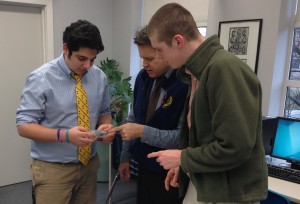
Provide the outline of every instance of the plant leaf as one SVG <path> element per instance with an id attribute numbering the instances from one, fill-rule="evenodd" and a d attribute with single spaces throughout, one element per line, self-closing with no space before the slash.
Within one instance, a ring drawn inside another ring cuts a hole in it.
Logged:
<path id="1" fill-rule="evenodd" d="M 129 103 L 132 103 L 133 91 L 130 83 L 131 77 L 129 77 L 122 79 L 123 74 L 124 73 L 119 70 L 119 63 L 114 59 L 110 59 L 106 58 L 105 60 L 100 61 L 100 66 L 98 66 L 106 75 L 108 79 L 108 83 L 110 95 L 111 103 L 110 108 L 113 116 L 114 124 L 120 125 L 121 124 L 124 113 L 125 112 L 127 111 Z"/>

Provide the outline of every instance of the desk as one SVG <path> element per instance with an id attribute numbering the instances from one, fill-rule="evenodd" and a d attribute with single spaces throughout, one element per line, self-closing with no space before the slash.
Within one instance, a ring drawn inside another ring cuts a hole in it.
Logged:
<path id="1" fill-rule="evenodd" d="M 279 179 L 272 177 L 269 176 L 268 179 L 268 187 L 269 189 L 284 195 L 289 198 L 292 202 L 299 203 L 300 203 L 300 184 L 295 183 L 286 181 L 281 179 Z"/>

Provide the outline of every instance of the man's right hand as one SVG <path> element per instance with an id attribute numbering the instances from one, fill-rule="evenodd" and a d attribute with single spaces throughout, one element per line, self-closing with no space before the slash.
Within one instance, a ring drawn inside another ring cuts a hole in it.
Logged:
<path id="1" fill-rule="evenodd" d="M 84 147 L 96 141 L 97 140 L 96 133 L 89 132 L 86 128 L 79 126 L 77 126 L 70 129 L 69 130 L 68 136 L 69 138 L 69 142 L 75 145 L 80 147 Z M 66 136 L 66 132 L 65 130 L 65 134 Z"/>
<path id="2" fill-rule="evenodd" d="M 130 141 L 134 140 L 138 138 L 143 134 L 145 126 L 140 124 L 132 123 L 127 123 L 120 126 L 114 128 L 108 131 L 110 132 L 108 133 L 113 132 L 119 132 L 121 134 L 122 140 L 126 141 Z"/>
<path id="3" fill-rule="evenodd" d="M 122 181 L 129 181 L 130 177 L 130 166 L 129 162 L 121 162 L 119 165 L 119 169 L 118 169 L 120 176 L 120 177 Z"/>

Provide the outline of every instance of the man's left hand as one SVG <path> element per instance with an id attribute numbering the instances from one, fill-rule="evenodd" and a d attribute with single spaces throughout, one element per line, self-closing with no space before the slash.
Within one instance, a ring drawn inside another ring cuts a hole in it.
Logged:
<path id="1" fill-rule="evenodd" d="M 111 124 L 104 124 L 100 125 L 98 129 L 101 130 L 106 131 L 107 133 L 104 137 L 98 138 L 98 141 L 100 141 L 104 143 L 108 143 L 112 142 L 115 136 L 115 132 L 112 132 L 109 130 L 113 129 L 113 125 Z"/>

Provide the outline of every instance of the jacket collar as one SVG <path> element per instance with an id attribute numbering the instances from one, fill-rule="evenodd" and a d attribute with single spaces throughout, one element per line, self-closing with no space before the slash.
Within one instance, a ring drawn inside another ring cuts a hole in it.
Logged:
<path id="1" fill-rule="evenodd" d="M 185 72 L 185 68 L 188 67 L 188 68 L 193 75 L 199 79 L 202 73 L 217 50 L 222 49 L 223 49 L 223 47 L 220 43 L 220 41 L 217 35 L 213 35 L 204 41 L 194 52 L 188 59 L 184 65 L 180 67 L 177 73 L 177 77 L 182 81 L 186 83 L 190 83 L 190 75 L 186 74 Z"/>

